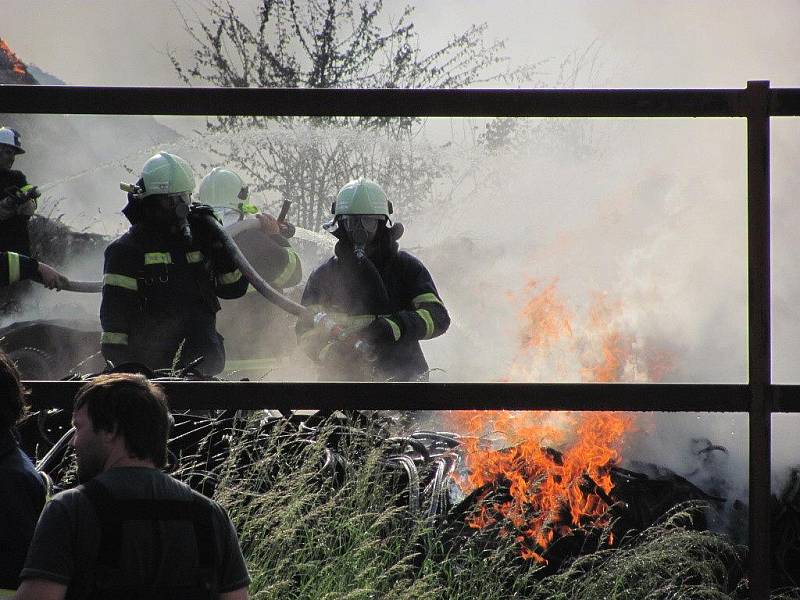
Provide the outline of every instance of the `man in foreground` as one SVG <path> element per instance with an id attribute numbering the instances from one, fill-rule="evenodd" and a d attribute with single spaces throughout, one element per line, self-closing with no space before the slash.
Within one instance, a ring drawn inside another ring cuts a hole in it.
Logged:
<path id="1" fill-rule="evenodd" d="M 73 418 L 75 434 L 71 442 L 77 456 L 79 487 L 57 494 L 47 505 L 39 521 L 21 576 L 22 583 L 15 597 L 19 600 L 104 599 L 154 599 L 187 600 L 219 598 L 226 600 L 248 599 L 249 578 L 233 525 L 222 508 L 161 471 L 166 462 L 169 416 L 165 397 L 160 388 L 139 375 L 113 374 L 100 376 L 82 388 L 75 399 Z"/>
<path id="2" fill-rule="evenodd" d="M 19 446 L 15 426 L 25 412 L 25 391 L 20 381 L 20 374 L 9 356 L 0 351 L 0 508 L 0 598 L 10 598 L 19 583 L 18 577 L 40 513 L 45 503 L 46 489 L 45 481 Z"/>

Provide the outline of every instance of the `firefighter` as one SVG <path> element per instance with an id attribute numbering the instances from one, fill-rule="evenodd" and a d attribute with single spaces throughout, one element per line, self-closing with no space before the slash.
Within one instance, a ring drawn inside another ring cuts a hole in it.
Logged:
<path id="1" fill-rule="evenodd" d="M 19 577 L 37 520 L 45 502 L 47 489 L 44 478 L 37 472 L 28 456 L 20 449 L 15 426 L 25 412 L 25 390 L 21 384 L 19 372 L 9 356 L 0 351 L 0 505 L 2 509 L 0 513 L 0 598 L 11 597 L 19 582 Z"/>
<path id="2" fill-rule="evenodd" d="M 349 182 L 340 190 L 332 207 L 334 218 L 323 227 L 338 239 L 334 256 L 315 270 L 309 277 L 301 302 L 316 312 L 324 312 L 345 329 L 348 339 L 332 341 L 322 329 L 304 320 L 298 322 L 296 328 L 300 345 L 312 359 L 322 365 L 321 379 L 338 380 L 368 379 L 379 380 L 410 381 L 428 380 L 428 367 L 418 341 L 438 337 L 447 330 L 451 319 L 425 266 L 414 256 L 398 249 L 398 240 L 403 231 L 402 225 L 391 221 L 392 205 L 380 185 L 368 179 L 361 178 Z M 352 339 L 361 339 L 373 345 L 377 355 L 372 368 L 365 373 L 363 360 L 354 354 Z"/>
<path id="3" fill-rule="evenodd" d="M 128 193 L 128 203 L 123 212 L 132 225 L 127 233 L 110 244 L 106 250 L 100 318 L 103 332 L 101 342 L 103 356 L 114 365 L 133 361 L 155 369 L 185 366 L 203 357 L 197 368 L 204 374 L 211 375 L 221 372 L 225 361 L 224 341 L 216 330 L 216 314 L 220 307 L 218 298 L 237 298 L 245 293 L 248 283 L 214 235 L 205 219 L 214 213 L 211 208 L 189 202 L 195 181 L 191 168 L 183 158 L 161 151 L 145 163 L 139 181 L 133 185 L 120 184 Z"/>
<path id="4" fill-rule="evenodd" d="M 131 598 L 247 600 L 250 580 L 233 525 L 223 508 L 162 471 L 166 461 L 170 415 L 163 390 L 140 375 L 118 373 L 99 376 L 81 388 L 75 399 L 72 419 L 75 431 L 70 443 L 75 452 L 78 467 L 77 476 L 82 485 L 55 495 L 47 504 L 37 524 L 21 576 L 22 582 L 15 598 L 21 600 L 62 600 L 67 597 L 103 600 Z"/>
<path id="5" fill-rule="evenodd" d="M 200 181 L 197 195 L 200 202 L 213 208 L 240 249 L 262 278 L 274 288 L 283 289 L 299 284 L 302 276 L 301 260 L 289 242 L 295 231 L 294 226 L 283 219 L 278 220 L 269 213 L 259 213 L 258 208 L 249 203 L 249 192 L 238 173 L 217 166 Z M 218 325 L 220 332 L 229 340 L 235 340 L 236 353 L 226 364 L 226 370 L 264 372 L 273 366 L 274 357 L 295 345 L 289 319 L 281 310 L 265 301 L 253 287 L 249 287 L 244 298 L 224 302 Z M 240 317 L 246 313 L 246 320 Z"/>
<path id="6" fill-rule="evenodd" d="M 0 127 L 0 251 L 12 251 L 27 256 L 31 256 L 30 239 L 28 229 L 28 222 L 37 208 L 37 201 L 40 195 L 36 186 L 29 185 L 25 176 L 21 171 L 12 169 L 17 155 L 26 153 L 21 145 L 20 136 L 16 130 L 6 127 Z"/>
<path id="7" fill-rule="evenodd" d="M 27 256 L 14 252 L 0 252 L 0 288 L 20 281 L 32 279 L 40 280 L 46 288 L 60 290 L 67 284 L 67 278 L 50 266 Z"/>

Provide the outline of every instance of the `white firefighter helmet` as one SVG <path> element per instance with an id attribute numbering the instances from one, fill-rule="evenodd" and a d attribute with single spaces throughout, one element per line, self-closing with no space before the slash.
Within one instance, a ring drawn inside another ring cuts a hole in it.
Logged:
<path id="1" fill-rule="evenodd" d="M 17 131 L 11 128 L 5 127 L 0 127 L 0 144 L 14 148 L 16 154 L 22 154 L 26 152 L 21 146 L 21 137 Z"/>
<path id="2" fill-rule="evenodd" d="M 340 217 L 351 215 L 363 215 L 384 216 L 388 227 L 393 209 L 392 205 L 381 186 L 373 181 L 362 177 L 358 179 L 350 181 L 341 188 L 332 206 L 331 212 L 334 214 L 334 218 L 322 227 L 331 232 L 335 231 L 335 225 Z"/>
<path id="3" fill-rule="evenodd" d="M 248 214 L 254 214 L 259 211 L 254 205 L 247 203 L 249 193 L 240 176 L 233 171 L 220 167 L 216 167 L 201 180 L 198 190 L 197 199 L 200 203 L 206 204 L 214 208 L 220 213 L 233 213 L 242 218 Z"/>
<path id="4" fill-rule="evenodd" d="M 142 181 L 144 189 L 139 196 L 143 198 L 155 194 L 191 194 L 195 187 L 195 181 L 193 172 L 188 162 L 179 156 L 166 152 L 160 152 L 146 161 L 142 169 Z"/>

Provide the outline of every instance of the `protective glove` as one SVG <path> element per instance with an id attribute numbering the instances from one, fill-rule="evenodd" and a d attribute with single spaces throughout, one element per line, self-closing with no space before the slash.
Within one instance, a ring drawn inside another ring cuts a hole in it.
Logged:
<path id="1" fill-rule="evenodd" d="M 389 322 L 384 317 L 378 317 L 365 328 L 358 333 L 358 337 L 372 345 L 380 345 L 391 344 L 396 341 L 394 332 Z"/>

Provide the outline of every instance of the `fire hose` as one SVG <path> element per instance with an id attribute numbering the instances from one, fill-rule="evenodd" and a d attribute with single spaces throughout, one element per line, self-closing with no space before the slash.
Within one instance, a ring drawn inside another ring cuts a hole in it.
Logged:
<path id="1" fill-rule="evenodd" d="M 82 293 L 100 293 L 104 284 L 100 281 L 79 281 L 67 280 L 60 288 L 60 290 Z M 33 279 L 38 283 L 43 284 L 40 278 L 37 277 Z"/>
<path id="2" fill-rule="evenodd" d="M 203 220 L 217 236 L 241 272 L 249 282 L 263 297 L 283 310 L 305 321 L 312 322 L 315 327 L 321 327 L 330 338 L 352 346 L 353 350 L 363 359 L 369 362 L 375 362 L 376 356 L 373 346 L 366 341 L 348 334 L 345 329 L 324 312 L 315 313 L 308 308 L 292 300 L 271 286 L 262 278 L 240 250 L 230 235 L 213 216 L 204 213 Z M 250 228 L 259 227 L 258 221 L 241 221 L 242 225 L 236 229 L 236 233 Z"/>

